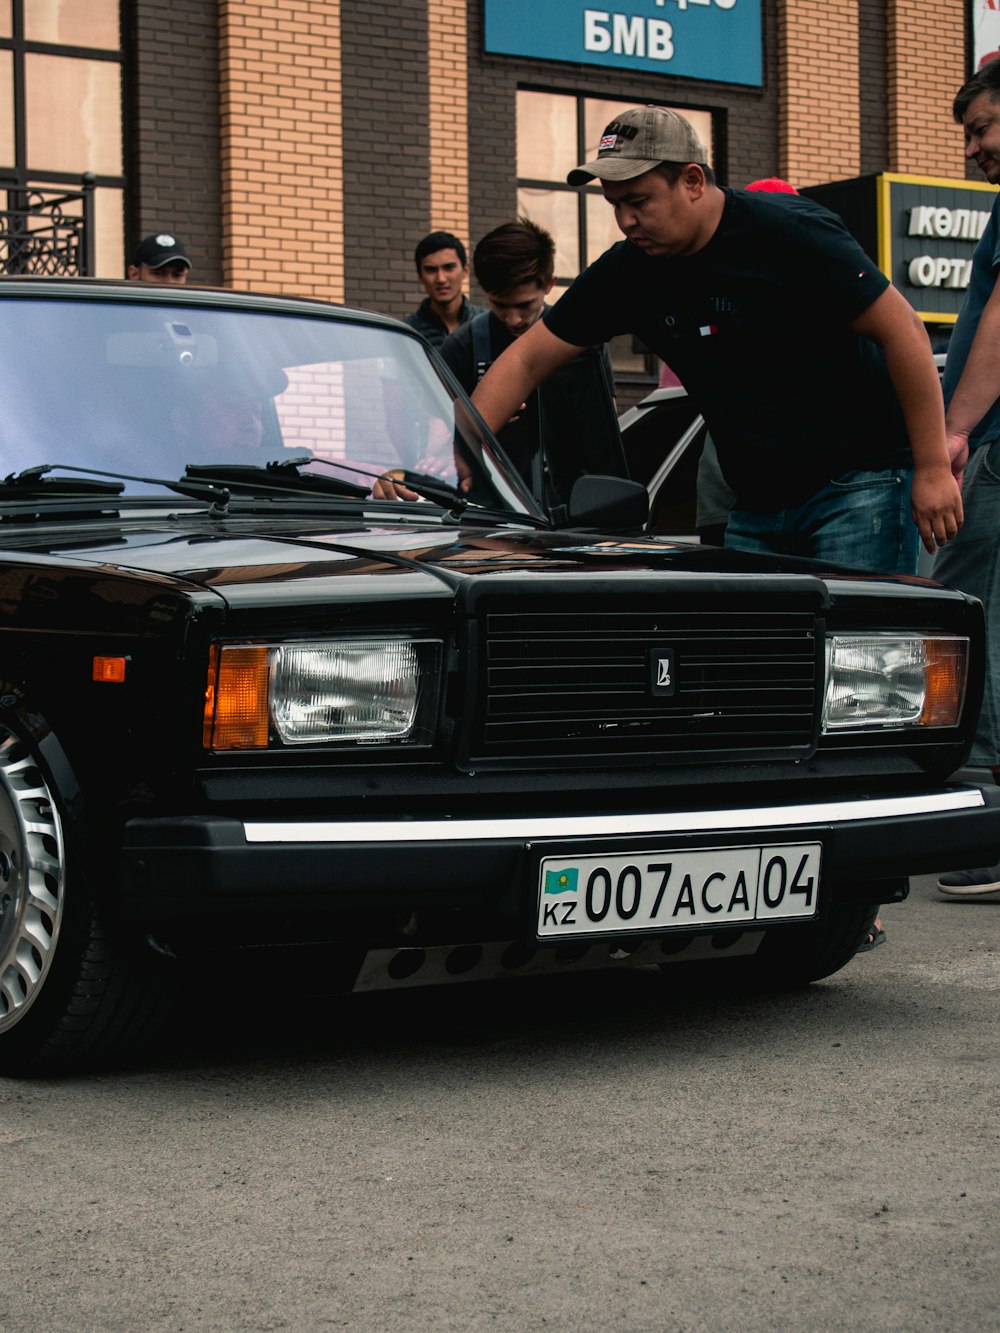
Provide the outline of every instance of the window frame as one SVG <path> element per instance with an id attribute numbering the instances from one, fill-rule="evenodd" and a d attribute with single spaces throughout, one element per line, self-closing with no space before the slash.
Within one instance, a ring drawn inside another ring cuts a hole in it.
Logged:
<path id="1" fill-rule="evenodd" d="M 34 189 L 44 191 L 63 186 L 70 192 L 90 191 L 91 201 L 97 197 L 95 192 L 103 190 L 118 193 L 124 215 L 126 181 L 124 170 L 124 124 L 122 133 L 120 171 L 113 174 L 92 172 L 85 162 L 79 172 L 40 169 L 32 166 L 28 158 L 27 56 L 38 55 L 113 64 L 119 69 L 119 116 L 122 115 L 126 77 L 122 16 L 119 9 L 118 45 L 115 49 L 35 40 L 26 38 L 25 0 L 10 0 L 11 36 L 0 36 L 0 53 L 10 52 L 11 68 L 11 110 L 13 121 L 13 162 L 0 162 L 0 200 L 11 195 L 22 196 Z M 96 221 L 95 236 L 91 238 L 91 245 L 96 243 Z"/>

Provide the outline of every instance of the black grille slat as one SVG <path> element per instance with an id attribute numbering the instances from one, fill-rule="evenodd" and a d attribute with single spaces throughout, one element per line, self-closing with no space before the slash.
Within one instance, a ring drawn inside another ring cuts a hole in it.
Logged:
<path id="1" fill-rule="evenodd" d="M 480 622 L 482 674 L 471 754 L 488 757 L 657 755 L 673 757 L 702 753 L 801 753 L 812 745 L 817 705 L 817 630 L 812 612 L 585 610 L 558 607 L 541 610 L 489 610 Z M 655 696 L 650 687 L 650 655 L 668 647 L 674 656 L 676 687 L 673 697 Z"/>
<path id="2" fill-rule="evenodd" d="M 490 693 L 518 689 L 529 691 L 533 688 L 544 689 L 548 686 L 559 691 L 578 689 L 596 693 L 616 687 L 626 689 L 631 687 L 642 693 L 646 692 L 648 667 L 645 663 L 639 668 L 612 672 L 599 669 L 587 672 L 573 667 L 531 670 L 523 668 L 504 671 L 491 670 L 486 677 Z M 740 664 L 695 664 L 711 672 L 713 683 L 719 688 L 742 687 L 772 688 L 776 681 L 791 684 L 801 684 L 811 691 L 813 680 L 812 668 L 784 662 L 772 667 L 769 679 L 760 681 L 760 663 L 749 672 Z M 679 694 L 689 693 L 703 685 L 687 683 L 678 685 Z"/>
<path id="3" fill-rule="evenodd" d="M 516 643 L 505 641 L 492 641 L 489 646 L 490 660 L 495 661 L 502 652 L 509 658 L 523 652 L 525 645 L 530 645 L 532 655 L 541 659 L 547 657 L 562 657 L 568 649 L 576 648 L 580 654 L 601 660 L 602 648 L 607 650 L 607 656 L 624 660 L 630 645 L 647 643 L 650 636 L 604 638 L 597 636 L 590 638 L 574 638 L 561 641 L 551 640 L 551 633 L 543 637 L 524 636 Z M 759 651 L 770 656 L 778 655 L 799 640 L 789 636 L 784 639 L 776 637 L 760 640 Z M 712 637 L 708 635 L 677 639 L 677 644 L 712 644 Z M 741 658 L 744 650 L 752 656 L 754 651 L 751 640 L 740 652 Z M 718 635 L 718 642 L 729 643 L 728 636 Z M 667 629 L 655 633 L 670 634 Z"/>
<path id="4" fill-rule="evenodd" d="M 581 696 L 561 696 L 555 701 L 551 695 L 538 693 L 504 697 L 491 697 L 487 703 L 488 717 L 511 716 L 516 713 L 532 714 L 541 713 L 549 717 L 570 716 L 616 716 L 624 710 L 633 710 L 636 716 L 646 717 L 649 711 L 643 698 L 636 692 L 629 694 L 618 692 L 589 695 L 580 703 Z M 673 703 L 670 714 L 692 716 L 707 707 L 728 707 L 730 712 L 744 711 L 748 716 L 758 716 L 778 708 L 793 710 L 811 706 L 812 691 L 790 695 L 789 691 L 768 690 L 763 691 L 751 710 L 734 691 L 726 693 L 715 690 L 695 704 Z"/>

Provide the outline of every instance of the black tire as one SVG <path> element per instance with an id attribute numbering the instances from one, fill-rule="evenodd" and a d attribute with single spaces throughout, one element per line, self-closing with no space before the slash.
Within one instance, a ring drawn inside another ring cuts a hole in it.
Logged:
<path id="1" fill-rule="evenodd" d="M 166 1011 L 171 979 L 170 962 L 113 929 L 97 899 L 89 892 L 83 870 L 67 838 L 67 821 L 56 786 L 27 730 L 9 720 L 0 720 L 0 1075 L 38 1075 L 59 1072 L 116 1058 L 148 1038 Z"/>
<path id="2" fill-rule="evenodd" d="M 879 911 L 879 904 L 843 904 L 831 908 L 814 922 L 776 926 L 768 929 L 755 955 L 728 959 L 721 951 L 719 961 L 660 966 L 677 981 L 692 980 L 715 989 L 772 990 L 794 989 L 828 977 L 843 968 L 857 953 Z"/>

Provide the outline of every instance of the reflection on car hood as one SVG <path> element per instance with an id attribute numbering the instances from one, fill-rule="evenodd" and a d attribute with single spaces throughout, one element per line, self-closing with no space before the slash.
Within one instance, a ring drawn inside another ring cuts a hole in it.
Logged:
<path id="1" fill-rule="evenodd" d="M 255 585 L 281 586 L 287 598 L 330 595 L 332 582 L 349 579 L 352 595 L 358 596 L 358 576 L 394 580 L 390 594 L 411 595 L 458 584 L 470 578 L 515 573 L 524 576 L 581 575 L 591 578 L 612 574 L 641 580 L 645 573 L 669 570 L 677 576 L 756 575 L 769 579 L 783 575 L 824 571 L 800 560 L 760 556 L 644 537 L 609 538 L 586 533 L 525 531 L 505 526 L 484 530 L 433 525 L 345 524 L 275 524 L 268 530 L 246 524 L 179 524 L 101 525 L 100 540 L 92 533 L 70 542 L 67 533 L 19 534 L 18 550 L 77 566 L 84 564 L 203 586 L 231 599 Z M 840 570 L 834 577 L 864 584 L 875 576 L 847 576 Z"/>

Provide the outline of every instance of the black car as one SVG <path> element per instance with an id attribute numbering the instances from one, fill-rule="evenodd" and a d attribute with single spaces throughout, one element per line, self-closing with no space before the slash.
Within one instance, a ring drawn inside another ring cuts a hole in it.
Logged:
<path id="1" fill-rule="evenodd" d="M 999 791 L 948 779 L 964 762 L 983 681 L 983 620 L 977 602 L 917 579 L 891 579 L 698 547 L 644 533 L 645 490 L 628 481 L 582 476 L 565 506 L 548 513 L 536 502 L 427 345 L 402 323 L 319 303 L 176 287 L 9 279 L 0 296 L 0 1069 L 22 1074 L 93 1062 L 147 1041 L 180 989 L 191 999 L 219 959 L 252 957 L 250 992 L 296 980 L 347 991 L 584 968 L 661 963 L 678 977 L 789 985 L 825 977 L 851 960 L 880 903 L 904 897 L 909 874 L 994 861 L 1000 841 Z M 391 474 L 421 498 L 409 503 L 372 498 L 377 478 Z"/>

